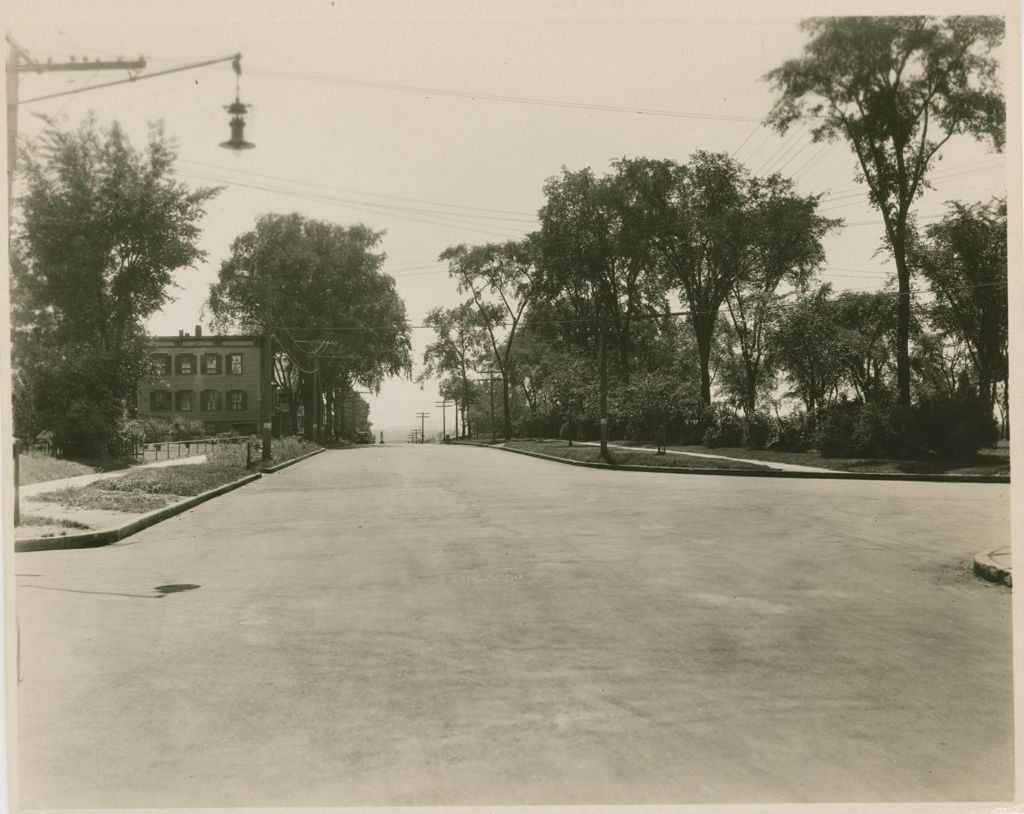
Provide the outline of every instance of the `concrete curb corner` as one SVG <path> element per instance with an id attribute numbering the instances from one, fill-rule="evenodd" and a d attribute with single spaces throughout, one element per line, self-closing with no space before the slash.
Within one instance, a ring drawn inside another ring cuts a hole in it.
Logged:
<path id="1" fill-rule="evenodd" d="M 1012 587 L 1012 566 L 1006 561 L 1007 549 L 1000 549 L 996 550 L 980 552 L 974 556 L 973 570 L 976 575 L 990 581 Z"/>
<path id="2" fill-rule="evenodd" d="M 324 452 L 325 448 L 321 447 L 303 455 L 275 465 L 261 468 L 261 472 L 265 474 L 272 474 L 309 458 L 313 456 Z"/>
<path id="3" fill-rule="evenodd" d="M 15 541 L 15 552 L 29 552 L 49 550 L 61 550 L 100 547 L 111 544 L 223 494 L 231 491 L 261 478 L 261 473 L 255 473 L 171 505 L 143 515 L 121 526 L 94 532 L 53 537 L 38 538 Z"/>

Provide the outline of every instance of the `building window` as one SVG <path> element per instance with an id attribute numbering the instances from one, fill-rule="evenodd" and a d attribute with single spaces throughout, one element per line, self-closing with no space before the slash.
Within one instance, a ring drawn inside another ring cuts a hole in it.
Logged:
<path id="1" fill-rule="evenodd" d="M 192 390 L 186 390 L 184 391 L 178 391 L 176 394 L 177 405 L 176 403 L 176 410 L 180 412 L 193 411 L 192 400 Z"/>
<path id="2" fill-rule="evenodd" d="M 201 411 L 216 412 L 221 410 L 221 395 L 220 391 L 214 390 L 204 390 L 201 395 Z"/>
<path id="3" fill-rule="evenodd" d="M 231 411 L 243 411 L 246 409 L 247 393 L 243 390 L 230 390 L 228 393 L 228 409 Z"/>
<path id="4" fill-rule="evenodd" d="M 172 371 L 172 360 L 170 354 L 154 354 L 152 357 L 152 361 L 155 371 L 159 375 L 169 375 Z"/>
<path id="5" fill-rule="evenodd" d="M 220 373 L 221 358 L 219 354 L 213 353 L 211 354 L 204 354 L 202 358 L 202 372 L 205 374 L 215 375 Z"/>
<path id="6" fill-rule="evenodd" d="M 150 407 L 152 411 L 169 411 L 171 408 L 171 395 L 170 391 L 164 390 L 152 390 L 150 393 Z"/>
<path id="7" fill-rule="evenodd" d="M 228 370 L 231 375 L 241 375 L 243 371 L 242 358 L 242 354 L 239 353 L 235 354 L 231 354 L 228 356 L 229 364 Z"/>
<path id="8" fill-rule="evenodd" d="M 191 354 L 178 354 L 176 358 L 177 373 L 183 375 L 190 375 L 196 372 L 195 368 L 196 364 L 195 356 Z"/>

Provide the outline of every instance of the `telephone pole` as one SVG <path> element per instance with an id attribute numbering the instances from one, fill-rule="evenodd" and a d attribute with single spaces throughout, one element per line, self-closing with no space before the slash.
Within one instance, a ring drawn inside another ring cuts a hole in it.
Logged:
<path id="1" fill-rule="evenodd" d="M 442 401 L 435 403 L 435 407 L 442 407 L 442 440 L 447 440 L 446 425 L 446 407 L 451 405 L 446 399 L 442 399 Z"/>
<path id="2" fill-rule="evenodd" d="M 55 63 L 49 60 L 43 64 L 34 60 L 8 36 L 6 38 L 9 48 L 6 64 L 6 75 L 8 194 L 9 208 L 13 200 L 13 185 L 16 169 L 19 96 L 19 74 L 28 72 L 43 73 L 74 71 L 122 70 L 133 72 L 140 71 L 146 67 L 146 61 L 141 57 L 137 60 L 88 61 L 85 57 L 81 62 L 73 60 L 62 63 Z"/>
<path id="3" fill-rule="evenodd" d="M 425 443 L 425 418 L 430 416 L 430 414 L 425 412 L 419 412 L 415 415 L 420 418 L 421 422 L 420 435 L 420 443 Z"/>

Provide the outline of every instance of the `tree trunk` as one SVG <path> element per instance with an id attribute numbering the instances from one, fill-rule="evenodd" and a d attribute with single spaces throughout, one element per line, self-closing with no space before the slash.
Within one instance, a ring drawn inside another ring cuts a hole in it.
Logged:
<path id="1" fill-rule="evenodd" d="M 600 457 L 608 463 L 613 463 L 607 446 L 608 436 L 607 399 L 608 395 L 607 354 L 607 341 L 604 327 L 602 326 L 600 336 L 599 363 L 599 391 L 600 448 Z"/>
<path id="2" fill-rule="evenodd" d="M 301 387 L 303 410 L 303 437 L 308 440 L 314 440 L 315 436 L 315 386 L 313 374 L 302 374 Z"/>
<path id="3" fill-rule="evenodd" d="M 512 437 L 509 379 L 509 374 L 503 371 L 502 378 L 503 418 L 504 430 L 504 436 L 506 441 Z"/>
<path id="4" fill-rule="evenodd" d="M 711 407 L 711 387 L 710 366 L 711 344 L 713 325 L 701 323 L 705 321 L 698 317 L 694 323 L 699 355 L 701 386 L 700 394 L 702 403 L 706 407 Z"/>
<path id="5" fill-rule="evenodd" d="M 897 379 L 898 401 L 901 406 L 909 406 L 911 402 L 910 383 L 909 338 L 911 309 L 910 308 L 910 271 L 907 263 L 905 241 L 902 228 L 897 225 L 897 236 L 892 245 L 897 271 L 899 292 L 897 302 L 897 335 L 896 339 L 897 361 Z"/>

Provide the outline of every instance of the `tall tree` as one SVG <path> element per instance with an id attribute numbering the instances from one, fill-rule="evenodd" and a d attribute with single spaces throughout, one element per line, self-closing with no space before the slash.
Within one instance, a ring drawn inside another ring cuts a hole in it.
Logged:
<path id="1" fill-rule="evenodd" d="M 232 244 L 230 256 L 222 262 L 217 282 L 211 286 L 208 304 L 217 327 L 236 326 L 242 330 L 261 331 L 268 319 L 280 346 L 300 370 L 307 435 L 314 434 L 313 417 L 321 415 L 324 391 L 336 381 L 343 390 L 353 382 L 376 392 L 387 375 L 409 374 L 411 341 L 404 303 L 396 292 L 394 279 L 380 271 L 385 255 L 376 251 L 382 234 L 360 224 L 347 227 L 302 216 L 271 214 L 260 217 L 254 230 L 241 234 Z"/>
<path id="2" fill-rule="evenodd" d="M 726 298 L 726 306 L 734 332 L 743 374 L 742 404 L 748 417 L 756 409 L 758 398 L 768 377 L 767 339 L 782 303 L 776 291 L 784 282 L 797 289 L 804 289 L 813 273 L 825 259 L 821 238 L 842 222 L 816 214 L 820 196 L 802 196 L 796 193 L 790 180 L 775 174 L 765 178 L 752 178 L 749 183 L 744 238 L 746 245 L 744 269 L 734 280 Z"/>
<path id="3" fill-rule="evenodd" d="M 1007 218 L 1006 203 L 1004 199 L 973 206 L 955 202 L 948 203 L 949 212 L 943 220 L 926 228 L 927 237 L 916 245 L 912 254 L 917 268 L 927 280 L 937 300 L 930 314 L 937 326 L 964 339 L 977 375 L 979 397 L 994 406 L 996 383 L 1008 378 Z"/>
<path id="4" fill-rule="evenodd" d="M 418 377 L 418 381 L 422 382 L 431 377 L 442 376 L 442 397 L 456 399 L 465 429 L 475 395 L 471 377 L 487 354 L 487 335 L 473 303 L 467 302 L 452 308 L 433 308 L 426 316 L 423 323 L 434 330 L 436 339 L 428 344 L 424 353 L 424 369 Z"/>
<path id="5" fill-rule="evenodd" d="M 907 254 L 912 237 L 912 205 L 928 186 L 927 175 L 947 141 L 955 135 L 970 135 L 1002 149 L 1005 139 L 1005 104 L 997 74 L 998 63 L 990 54 L 1002 40 L 1005 25 L 1000 17 L 874 17 L 811 18 L 801 25 L 811 37 L 802 57 L 788 61 L 765 76 L 779 95 L 767 122 L 783 133 L 799 123 L 809 123 L 814 141 L 846 139 L 857 157 L 857 180 L 867 183 L 870 202 L 882 215 L 886 241 L 896 264 L 898 285 L 897 374 L 899 402 L 910 404 L 910 371 L 911 271 Z"/>
<path id="6" fill-rule="evenodd" d="M 689 307 L 689 319 L 697 341 L 701 379 L 700 395 L 705 407 L 711 404 L 711 357 L 719 312 L 729 293 L 745 273 L 750 235 L 746 216 L 749 176 L 741 165 L 726 155 L 697 151 L 686 166 L 664 161 L 653 168 L 658 180 L 652 187 L 654 219 L 658 226 L 650 231 L 654 251 L 669 280 L 681 289 L 683 298 Z"/>
<path id="7" fill-rule="evenodd" d="M 634 320 L 667 310 L 663 280 L 650 256 L 647 218 L 651 211 L 637 205 L 638 197 L 628 162 L 616 162 L 614 174 L 598 179 L 590 169 L 564 172 L 548 180 L 544 187 L 546 202 L 540 211 L 541 228 L 537 237 L 540 256 L 539 294 L 571 306 L 578 336 L 597 350 L 601 433 L 601 456 L 607 460 L 607 404 L 609 383 L 609 345 L 614 342 L 619 375 L 628 382 L 633 362 Z"/>
<path id="8" fill-rule="evenodd" d="M 98 441 L 110 441 L 141 376 L 148 372 L 145 320 L 169 301 L 173 271 L 193 266 L 206 256 L 196 245 L 205 204 L 219 191 L 213 188 L 191 189 L 171 177 L 176 155 L 159 125 L 152 127 L 145 149 L 134 149 L 118 124 L 101 129 L 91 117 L 74 131 L 49 126 L 35 146 L 25 152 L 21 174 L 26 190 L 20 201 L 20 222 L 12 247 L 13 359 L 18 381 L 33 394 L 22 405 L 34 404 L 32 427 L 16 415 L 16 433 L 31 434 L 45 428 L 54 431 L 65 448 L 81 447 L 88 437 Z"/>
<path id="9" fill-rule="evenodd" d="M 770 348 L 794 388 L 789 394 L 801 398 L 812 423 L 816 412 L 827 404 L 839 389 L 842 376 L 842 356 L 843 346 L 838 337 L 831 308 L 831 284 L 825 284 L 814 290 L 802 295 L 782 313 L 777 329 L 771 337 Z"/>
<path id="10" fill-rule="evenodd" d="M 494 362 L 502 376 L 503 424 L 505 439 L 512 437 L 510 389 L 514 374 L 512 367 L 516 335 L 525 311 L 534 296 L 536 275 L 535 254 L 531 241 L 527 240 L 468 247 L 462 244 L 447 249 L 438 258 L 449 263 L 449 275 L 455 279 L 460 293 L 470 292 L 480 322 L 487 333 Z"/>

